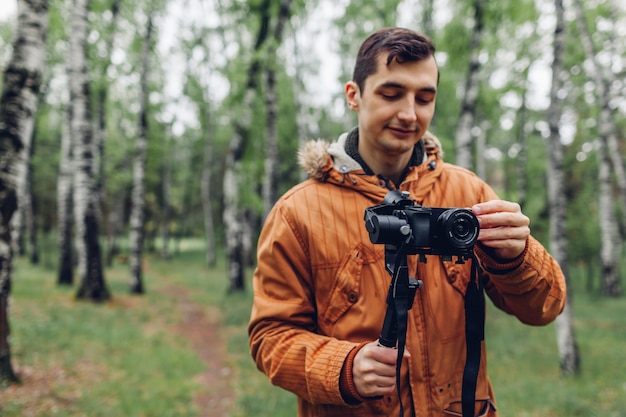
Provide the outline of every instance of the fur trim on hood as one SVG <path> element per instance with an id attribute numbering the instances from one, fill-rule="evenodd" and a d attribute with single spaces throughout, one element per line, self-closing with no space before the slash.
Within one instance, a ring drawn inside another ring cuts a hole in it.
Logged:
<path id="1" fill-rule="evenodd" d="M 320 180 L 324 177 L 324 169 L 328 163 L 328 148 L 330 147 L 330 143 L 322 139 L 315 140 L 308 140 L 298 152 L 298 162 L 302 169 L 312 178 Z"/>

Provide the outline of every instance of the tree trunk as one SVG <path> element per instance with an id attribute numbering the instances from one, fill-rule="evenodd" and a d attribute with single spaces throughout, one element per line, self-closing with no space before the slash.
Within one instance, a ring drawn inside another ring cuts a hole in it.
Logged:
<path id="1" fill-rule="evenodd" d="M 223 184 L 224 203 L 223 220 L 224 224 L 229 285 L 228 291 L 242 291 L 245 287 L 244 282 L 245 254 L 244 235 L 245 220 L 244 211 L 240 205 L 239 195 L 242 191 L 241 185 L 243 181 L 243 157 L 248 143 L 252 120 L 252 109 L 257 91 L 258 78 L 260 73 L 259 51 L 267 40 L 270 17 L 269 11 L 271 3 L 269 0 L 265 0 L 260 7 L 261 13 L 261 20 L 253 54 L 253 59 L 247 71 L 247 78 L 242 107 L 242 114 L 235 120 L 234 131 L 226 157 Z"/>
<path id="2" fill-rule="evenodd" d="M 72 241 L 73 209 L 73 203 L 72 196 L 73 192 L 72 181 L 73 168 L 71 128 L 70 129 L 71 117 L 69 107 L 65 112 L 65 119 L 63 125 L 61 137 L 60 152 L 59 172 L 57 180 L 57 241 L 59 249 L 59 263 L 57 283 L 60 285 L 72 285 L 74 281 L 73 274 L 74 261 Z"/>
<path id="3" fill-rule="evenodd" d="M 10 223 L 13 215 L 18 208 L 17 179 L 20 154 L 25 148 L 25 144 L 31 138 L 37 107 L 42 71 L 45 63 L 46 39 L 48 28 L 48 4 L 47 0 L 17 1 L 18 16 L 12 57 L 4 73 L 2 96 L 0 100 L 0 385 L 18 381 L 11 363 L 9 312 L 8 306 L 12 280 L 13 260 Z"/>
<path id="4" fill-rule="evenodd" d="M 475 123 L 475 113 L 479 90 L 480 74 L 480 63 L 479 59 L 483 28 L 484 0 L 474 0 L 474 25 L 469 46 L 470 50 L 470 61 L 468 71 L 466 78 L 464 94 L 462 102 L 458 126 L 456 132 L 456 164 L 467 169 L 472 169 L 472 128 Z"/>
<path id="5" fill-rule="evenodd" d="M 112 197 L 113 203 L 112 203 L 107 222 L 106 243 L 106 259 L 107 265 L 111 266 L 115 257 L 119 254 L 119 248 L 117 242 L 118 235 L 119 235 L 122 228 L 125 215 L 125 207 L 124 202 L 126 192 L 121 191 Z"/>
<path id="6" fill-rule="evenodd" d="M 527 117 L 528 112 L 527 103 L 527 97 L 528 91 L 527 87 L 528 83 L 528 73 L 529 67 L 526 67 L 525 71 L 524 84 L 522 95 L 522 102 L 518 112 L 517 135 L 517 143 L 519 146 L 516 159 L 516 181 L 517 201 L 523 211 L 526 207 L 527 199 L 527 166 L 528 144 Z"/>
<path id="7" fill-rule="evenodd" d="M 213 163 L 213 138 L 208 128 L 206 128 L 206 133 L 204 151 L 204 160 L 201 183 L 201 196 L 202 202 L 204 223 L 206 242 L 206 259 L 208 267 L 213 267 L 216 265 L 217 257 L 215 252 L 216 248 L 214 223 L 212 206 L 211 189 L 211 178 Z M 210 120 L 208 113 L 205 117 L 206 121 Z"/>
<path id="8" fill-rule="evenodd" d="M 576 8 L 578 27 L 581 34 L 581 42 L 591 68 L 589 75 L 596 88 L 596 97 L 601 106 L 599 126 L 601 145 L 600 165 L 599 169 L 601 209 L 600 220 L 602 237 L 601 242 L 601 283 L 604 296 L 617 297 L 622 294 L 618 270 L 619 238 L 614 235 L 618 229 L 614 211 L 611 182 L 611 166 L 619 187 L 621 203 L 626 217 L 626 173 L 618 140 L 618 130 L 615 124 L 610 104 L 611 98 L 608 85 L 615 81 L 615 76 L 608 71 L 602 71 L 602 67 L 597 60 L 597 54 L 585 18 L 584 10 L 581 0 L 576 0 L 574 3 Z"/>
<path id="9" fill-rule="evenodd" d="M 171 206 L 171 191 L 172 183 L 171 166 L 168 158 L 164 160 L 163 171 L 162 190 L 163 196 L 163 217 L 161 233 L 162 242 L 161 253 L 161 258 L 167 260 L 170 258 L 170 253 L 169 249 L 170 243 L 170 230 Z M 171 146 L 169 139 L 166 139 L 168 143 L 167 148 Z M 171 131 L 168 131 L 168 135 L 170 135 Z"/>
<path id="10" fill-rule="evenodd" d="M 559 128 L 562 113 L 561 104 L 558 93 L 561 88 L 561 78 L 564 37 L 563 7 L 562 0 L 555 0 L 557 19 L 554 41 L 554 60 L 552 66 L 552 84 L 550 94 L 550 105 L 548 109 L 548 121 L 550 128 L 548 165 L 547 170 L 547 182 L 550 217 L 550 249 L 555 259 L 560 264 L 567 281 L 569 280 L 566 227 L 566 197 L 564 191 L 563 152 Z M 561 365 L 561 371 L 563 375 L 570 375 L 579 372 L 579 357 L 577 344 L 574 335 L 571 313 L 571 298 L 568 297 L 564 311 L 556 320 L 557 341 Z"/>
<path id="11" fill-rule="evenodd" d="M 294 104 L 295 108 L 298 137 L 298 149 L 301 149 L 310 137 L 309 133 L 308 122 L 309 118 L 312 113 L 306 104 L 306 99 L 297 93 L 294 97 Z M 303 36 L 297 31 L 292 31 L 293 38 L 291 44 L 293 45 L 293 49 L 291 53 L 294 61 L 294 68 L 295 72 L 292 78 L 294 91 L 301 91 L 305 90 L 305 84 L 302 75 L 306 69 L 302 62 L 302 54 L 299 44 L 298 36 Z M 302 182 L 309 176 L 304 170 L 299 170 L 299 178 Z"/>
<path id="12" fill-rule="evenodd" d="M 276 88 L 276 68 L 278 64 L 277 49 L 282 42 L 284 26 L 290 16 L 291 0 L 281 0 L 280 6 L 275 27 L 273 33 L 273 40 L 269 44 L 267 51 L 266 80 L 266 89 L 265 93 L 266 107 L 266 124 L 264 178 L 263 187 L 264 219 L 273 206 L 278 196 L 278 191 L 277 184 L 280 165 L 278 159 L 278 144 L 277 119 L 278 108 Z"/>
<path id="13" fill-rule="evenodd" d="M 266 68 L 266 87 L 265 91 L 266 113 L 265 146 L 264 177 L 262 193 L 264 210 L 263 219 L 267 216 L 277 198 L 277 183 L 279 166 L 278 157 L 278 148 L 277 125 L 276 117 L 278 110 L 276 88 L 276 73 L 275 69 L 276 59 L 272 57 Z"/>
<path id="14" fill-rule="evenodd" d="M 12 237 L 13 253 L 21 256 L 30 255 L 31 263 L 37 263 L 38 259 L 38 254 L 36 244 L 36 232 L 34 223 L 35 219 L 34 212 L 34 197 L 32 194 L 32 165 L 31 161 L 34 150 L 34 142 L 36 135 L 36 121 L 34 121 L 32 130 L 27 141 L 25 141 L 23 150 L 20 152 L 17 170 L 18 174 L 17 177 L 18 209 L 14 214 L 12 221 Z M 41 103 L 41 93 L 37 101 Z"/>
<path id="15" fill-rule="evenodd" d="M 96 206 L 98 210 L 98 216 L 100 222 L 102 218 L 101 213 L 107 202 L 104 194 L 106 182 L 105 167 L 105 143 L 107 134 L 106 129 L 106 107 L 109 83 L 106 79 L 111 62 L 110 56 L 113 49 L 114 34 L 120 9 L 121 0 L 113 0 L 111 7 L 111 19 L 107 36 L 104 54 L 107 56 L 100 70 L 100 78 L 96 92 L 96 100 L 95 104 L 96 112 L 96 121 L 94 131 L 94 154 L 96 179 L 95 186 Z"/>
<path id="16" fill-rule="evenodd" d="M 93 130 L 90 107 L 90 83 L 87 66 L 87 45 L 89 0 L 75 0 L 71 15 L 70 48 L 71 55 L 69 80 L 70 84 L 71 128 L 71 136 L 73 141 L 74 171 L 74 189 L 73 198 L 75 221 L 76 243 L 80 284 L 76 298 L 100 302 L 110 299 L 110 294 L 105 284 L 99 239 L 99 227 L 97 201 L 95 194 L 95 182 L 93 152 Z"/>
<path id="17" fill-rule="evenodd" d="M 39 264 L 39 250 L 37 236 L 37 200 L 33 194 L 32 183 L 32 164 L 29 157 L 29 163 L 30 167 L 28 168 L 27 187 L 25 204 L 27 204 L 25 212 L 25 228 L 28 239 L 28 253 L 31 264 Z"/>
<path id="18" fill-rule="evenodd" d="M 144 39 L 141 59 L 142 67 L 140 76 L 141 94 L 141 104 L 139 126 L 139 132 L 136 144 L 135 158 L 133 168 L 133 180 L 132 203 L 130 222 L 131 232 L 130 239 L 131 251 L 130 256 L 131 278 L 130 293 L 135 294 L 144 294 L 142 271 L 143 245 L 145 235 L 144 224 L 145 196 L 145 169 L 147 152 L 148 116 L 149 94 L 148 77 L 153 27 L 152 15 L 149 15 L 146 32 Z"/>
<path id="19" fill-rule="evenodd" d="M 619 296 L 621 293 L 620 281 L 618 272 L 619 258 L 619 230 L 616 217 L 614 205 L 613 190 L 611 178 L 611 163 L 609 153 L 605 142 L 601 140 L 598 152 L 599 152 L 598 176 L 599 186 L 599 221 L 601 237 L 601 282 L 602 294 L 606 296 L 615 297 Z"/>

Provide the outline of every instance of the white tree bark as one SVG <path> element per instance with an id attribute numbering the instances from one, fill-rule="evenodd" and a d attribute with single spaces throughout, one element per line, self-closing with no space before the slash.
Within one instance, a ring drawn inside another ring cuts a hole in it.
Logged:
<path id="1" fill-rule="evenodd" d="M 561 78 L 564 41 L 564 13 L 562 0 L 555 0 L 557 20 L 553 47 L 552 82 L 550 94 L 551 101 L 548 111 L 548 121 L 550 128 L 548 165 L 547 170 L 547 182 L 550 218 L 550 250 L 556 261 L 560 264 L 566 279 L 569 277 L 568 267 L 566 225 L 566 199 L 564 191 L 563 152 L 559 127 L 562 114 L 561 102 L 559 98 L 559 91 L 562 87 Z M 562 374 L 569 375 L 579 372 L 579 356 L 573 328 L 571 313 L 571 300 L 568 296 L 563 313 L 556 319 L 556 331 Z"/>
<path id="2" fill-rule="evenodd" d="M 144 294 L 142 268 L 144 233 L 145 187 L 145 168 L 147 155 L 148 133 L 148 122 L 147 117 L 149 100 L 148 99 L 149 94 L 148 79 L 153 27 L 152 16 L 149 16 L 142 49 L 141 62 L 142 67 L 140 76 L 141 94 L 141 104 L 139 126 L 139 131 L 135 147 L 135 157 L 133 167 L 132 207 L 130 217 L 130 225 L 131 229 L 130 238 L 130 257 L 131 277 L 130 292 L 136 294 Z"/>
<path id="3" fill-rule="evenodd" d="M 0 100 L 0 384 L 18 380 L 11 365 L 11 353 L 9 339 L 9 312 L 8 308 L 13 266 L 13 258 L 10 223 L 13 215 L 18 208 L 18 176 L 21 155 L 32 135 L 36 112 L 43 68 L 45 64 L 46 40 L 48 29 L 48 2 L 45 0 L 17 1 L 18 17 L 11 59 L 4 73 L 2 96 Z"/>
<path id="4" fill-rule="evenodd" d="M 73 199 L 75 220 L 76 246 L 80 284 L 76 298 L 101 302 L 110 298 L 110 293 L 105 286 L 99 239 L 99 228 L 93 156 L 93 127 L 90 106 L 90 82 L 87 66 L 87 45 L 89 0 L 74 0 L 71 17 L 71 29 L 69 33 L 70 55 L 69 71 L 71 118 L 71 137 L 73 141 L 74 171 L 74 182 Z"/>
<path id="5" fill-rule="evenodd" d="M 240 186 L 243 182 L 242 161 L 241 160 L 245 142 L 244 136 L 248 136 L 251 120 L 251 109 L 256 88 L 249 87 L 244 95 L 243 110 L 244 114 L 238 118 L 238 125 L 231 140 L 229 151 L 226 158 L 225 171 L 223 177 L 223 184 L 224 204 L 223 217 L 227 258 L 227 265 L 229 284 L 229 291 L 240 290 L 244 288 L 244 239 L 244 214 L 240 202 Z"/>
<path id="6" fill-rule="evenodd" d="M 620 247 L 619 236 L 616 236 L 618 228 L 613 202 L 613 193 L 611 185 L 611 167 L 619 187 L 622 207 L 626 210 L 626 172 L 618 140 L 618 130 L 615 124 L 610 105 L 611 95 L 607 86 L 616 79 L 610 71 L 602 71 L 602 66 L 598 63 L 597 54 L 585 18 L 584 9 L 581 0 L 575 0 L 578 27 L 581 34 L 581 41 L 587 60 L 590 65 L 589 76 L 595 85 L 596 97 L 601 106 L 599 126 L 601 146 L 600 153 L 599 179 L 600 183 L 600 223 L 602 236 L 601 241 L 601 282 L 603 293 L 607 296 L 617 297 L 622 294 L 618 271 Z"/>
<path id="7" fill-rule="evenodd" d="M 73 284 L 73 262 L 72 227 L 73 223 L 72 184 L 73 165 L 72 156 L 72 140 L 70 130 L 70 117 L 68 108 L 62 130 L 59 169 L 57 180 L 57 240 L 59 251 L 59 262 L 57 284 L 68 285 Z"/>
<path id="8" fill-rule="evenodd" d="M 620 281 L 618 271 L 620 246 L 619 243 L 619 230 L 614 207 L 613 188 L 611 178 L 611 163 L 609 153 L 605 142 L 601 140 L 599 148 L 598 178 L 599 184 L 599 221 L 601 237 L 601 246 L 600 250 L 601 266 L 601 285 L 603 294 L 607 296 L 618 296 L 621 292 Z"/>

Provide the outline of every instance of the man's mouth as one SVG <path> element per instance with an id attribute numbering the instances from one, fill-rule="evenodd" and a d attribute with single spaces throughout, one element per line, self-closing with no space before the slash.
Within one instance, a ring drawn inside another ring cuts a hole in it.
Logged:
<path id="1" fill-rule="evenodd" d="M 396 134 L 404 136 L 412 135 L 416 133 L 417 129 L 395 126 L 388 126 L 388 129 L 392 131 Z"/>

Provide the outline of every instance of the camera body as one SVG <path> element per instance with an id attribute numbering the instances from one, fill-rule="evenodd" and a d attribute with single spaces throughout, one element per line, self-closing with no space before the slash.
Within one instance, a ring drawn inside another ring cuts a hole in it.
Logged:
<path id="1" fill-rule="evenodd" d="M 375 244 L 384 244 L 393 249 L 403 246 L 408 254 L 437 255 L 450 259 L 454 256 L 458 257 L 460 262 L 472 256 L 474 244 L 477 240 L 479 232 L 479 224 L 477 218 L 469 209 L 459 208 L 436 208 L 420 206 L 410 199 L 408 193 L 394 190 L 388 193 L 383 203 L 366 209 L 364 217 L 371 242 Z"/>

